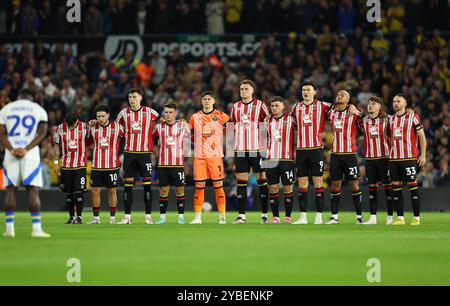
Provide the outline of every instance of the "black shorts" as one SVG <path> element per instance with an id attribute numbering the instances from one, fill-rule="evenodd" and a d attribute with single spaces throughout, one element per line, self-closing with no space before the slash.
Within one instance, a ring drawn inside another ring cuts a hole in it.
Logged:
<path id="1" fill-rule="evenodd" d="M 366 171 L 365 169 L 367 179 L 369 185 L 374 184 L 381 182 L 384 184 L 388 184 L 390 183 L 389 172 L 389 158 L 382 158 L 378 159 L 370 159 L 366 160 Z"/>
<path id="2" fill-rule="evenodd" d="M 250 171 L 250 167 L 253 171 L 253 173 L 259 173 L 264 172 L 263 164 L 263 160 L 261 156 L 260 152 L 243 152 L 239 151 L 241 152 L 235 152 L 235 159 L 234 159 L 236 170 L 235 168 L 235 173 L 249 173 Z"/>
<path id="3" fill-rule="evenodd" d="M 152 173 L 152 162 L 151 153 L 147 152 L 143 153 L 138 153 L 124 152 L 124 161 L 123 166 L 124 174 L 124 178 L 134 178 L 138 176 L 142 178 L 150 178 Z"/>
<path id="4" fill-rule="evenodd" d="M 347 181 L 351 181 L 359 179 L 359 174 L 357 162 L 357 158 L 356 154 L 331 154 L 330 169 L 330 175 L 332 181 L 342 181 L 344 174 Z"/>
<path id="5" fill-rule="evenodd" d="M 415 182 L 417 179 L 416 174 L 417 176 L 417 162 L 414 158 L 414 160 L 394 160 L 396 161 L 391 160 L 389 163 L 389 170 L 392 183 L 396 181 L 407 182 Z"/>
<path id="6" fill-rule="evenodd" d="M 295 180 L 294 165 L 293 161 L 276 161 L 266 160 L 265 165 L 266 165 L 266 169 L 267 181 L 269 185 L 279 184 L 281 178 L 282 185 L 286 186 L 293 184 Z"/>
<path id="7" fill-rule="evenodd" d="M 86 190 L 86 168 L 77 168 L 73 169 L 67 168 L 63 168 L 65 169 L 61 169 L 61 180 L 60 187 L 61 191 L 66 193 L 85 192 Z"/>
<path id="8" fill-rule="evenodd" d="M 297 177 L 309 177 L 310 175 L 314 177 L 319 177 L 323 176 L 324 163 L 323 158 L 324 153 L 322 147 L 317 149 L 305 150 L 296 150 L 296 167 Z"/>
<path id="9" fill-rule="evenodd" d="M 118 186 L 119 169 L 101 170 L 92 169 L 91 174 L 91 186 L 94 187 L 99 187 L 114 188 Z"/>
<path id="10" fill-rule="evenodd" d="M 168 186 L 170 186 L 181 187 L 185 185 L 185 176 L 184 167 L 166 167 L 160 166 L 162 167 L 158 167 L 158 170 L 157 175 L 158 173 L 159 186 L 163 187 Z"/>

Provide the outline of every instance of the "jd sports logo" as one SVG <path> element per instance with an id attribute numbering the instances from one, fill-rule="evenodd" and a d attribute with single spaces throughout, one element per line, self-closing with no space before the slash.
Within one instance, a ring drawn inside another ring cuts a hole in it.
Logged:
<path id="1" fill-rule="evenodd" d="M 127 50 L 132 50 L 133 57 L 137 57 L 139 61 L 143 58 L 144 52 L 144 46 L 142 41 L 139 36 L 109 36 L 106 41 L 104 48 L 104 52 L 108 59 L 112 61 L 116 61 L 121 58 L 123 58 Z"/>

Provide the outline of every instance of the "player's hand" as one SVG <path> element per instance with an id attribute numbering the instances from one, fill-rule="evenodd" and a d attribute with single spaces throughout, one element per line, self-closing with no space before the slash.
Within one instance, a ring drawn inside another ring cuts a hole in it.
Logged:
<path id="1" fill-rule="evenodd" d="M 90 127 L 94 126 L 97 122 L 97 120 L 95 119 L 93 119 L 89 121 L 88 124 Z"/>
<path id="2" fill-rule="evenodd" d="M 22 148 L 17 148 L 19 149 L 14 149 L 12 152 L 13 155 L 17 158 L 21 158 L 25 155 L 27 151 L 26 150 Z"/>
<path id="3" fill-rule="evenodd" d="M 352 116 L 356 114 L 357 114 L 358 110 L 355 105 L 351 104 L 349 106 L 349 114 Z"/>
<path id="4" fill-rule="evenodd" d="M 417 161 L 417 162 L 419 166 L 419 167 L 423 167 L 426 163 L 426 156 L 422 155 L 420 155 L 420 156 Z"/>
<path id="5" fill-rule="evenodd" d="M 54 169 L 55 173 L 59 176 L 61 176 L 61 170 L 59 164 L 54 163 L 56 164 L 54 164 Z"/>

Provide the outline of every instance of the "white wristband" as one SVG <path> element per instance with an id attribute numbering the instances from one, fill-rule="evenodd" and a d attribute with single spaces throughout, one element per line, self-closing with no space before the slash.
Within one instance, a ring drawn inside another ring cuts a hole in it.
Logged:
<path id="1" fill-rule="evenodd" d="M 57 165 L 59 164 L 59 160 L 54 160 L 54 164 Z"/>

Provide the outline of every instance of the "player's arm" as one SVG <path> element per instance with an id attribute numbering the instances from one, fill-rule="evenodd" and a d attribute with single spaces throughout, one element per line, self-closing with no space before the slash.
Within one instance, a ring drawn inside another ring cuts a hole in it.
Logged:
<path id="1" fill-rule="evenodd" d="M 43 121 L 42 121 L 40 122 L 39 122 L 37 130 L 37 137 L 33 139 L 33 140 L 29 145 L 24 148 L 25 152 L 23 152 L 23 155 L 26 155 L 25 154 L 36 146 L 38 145 L 46 138 L 48 129 L 48 123 Z"/>
<path id="2" fill-rule="evenodd" d="M 54 165 L 54 169 L 55 173 L 59 176 L 61 175 L 61 172 L 59 164 L 59 160 L 61 152 L 60 147 L 60 143 L 53 143 L 53 152 L 52 150 L 53 155 Z"/>
<path id="3" fill-rule="evenodd" d="M 13 148 L 7 137 L 7 132 L 6 127 L 4 124 L 0 124 L 0 141 L 2 145 L 6 150 L 10 151 L 13 156 L 18 157 L 17 152 L 17 150 Z"/>
<path id="4" fill-rule="evenodd" d="M 421 128 L 421 129 L 417 131 L 417 133 L 419 140 L 420 151 L 420 155 L 417 162 L 418 162 L 419 167 L 423 167 L 426 163 L 426 148 L 427 146 L 425 133 L 423 128 Z"/>

